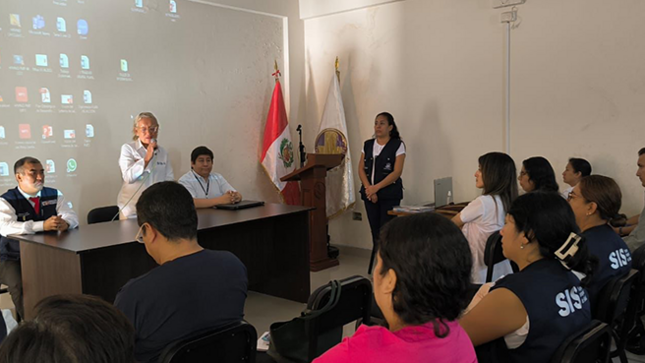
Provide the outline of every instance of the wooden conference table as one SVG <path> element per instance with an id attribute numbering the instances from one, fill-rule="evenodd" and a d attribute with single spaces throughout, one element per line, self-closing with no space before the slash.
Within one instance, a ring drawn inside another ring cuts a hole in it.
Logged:
<path id="1" fill-rule="evenodd" d="M 44 297 L 64 293 L 81 293 L 99 296 L 109 302 L 113 302 L 119 289 L 130 279 L 142 275 L 157 266 L 153 259 L 146 253 L 145 246 L 134 240 L 139 228 L 135 219 L 89 225 L 61 233 L 51 232 L 32 235 L 16 235 L 11 237 L 20 240 L 24 304 L 26 319 L 31 319 L 34 306 Z M 205 209 L 198 210 L 198 240 L 201 246 L 207 249 L 231 251 L 247 266 L 249 290 L 300 302 L 306 302 L 310 293 L 309 256 L 309 207 L 268 204 L 264 206 L 236 211 Z"/>

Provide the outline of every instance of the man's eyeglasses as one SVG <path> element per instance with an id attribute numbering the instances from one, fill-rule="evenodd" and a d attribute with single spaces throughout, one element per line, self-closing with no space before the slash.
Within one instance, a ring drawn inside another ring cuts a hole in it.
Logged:
<path id="1" fill-rule="evenodd" d="M 144 223 L 143 225 L 141 225 L 135 237 L 135 240 L 138 242 L 143 244 L 144 242 L 142 232 L 145 225 Z"/>

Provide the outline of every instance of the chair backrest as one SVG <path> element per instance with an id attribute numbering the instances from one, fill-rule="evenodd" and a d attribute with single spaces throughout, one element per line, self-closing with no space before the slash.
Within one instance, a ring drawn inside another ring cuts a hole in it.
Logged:
<path id="1" fill-rule="evenodd" d="M 335 307 L 318 318 L 310 321 L 309 330 L 309 358 L 312 360 L 332 347 L 337 344 L 342 340 L 342 327 L 359 319 L 363 319 L 364 324 L 369 324 L 372 299 L 372 284 L 367 278 L 360 276 L 354 276 L 340 280 L 341 288 L 341 292 L 340 299 Z M 319 288 L 311 294 L 306 308 L 313 310 L 317 310 L 324 306 L 329 300 L 331 295 L 331 285 L 326 285 Z M 322 336 L 326 336 L 325 339 L 318 339 Z"/>
<path id="2" fill-rule="evenodd" d="M 627 275 L 610 280 L 603 288 L 600 293 L 597 305 L 595 309 L 595 318 L 600 320 L 612 326 L 619 326 L 622 321 L 624 314 L 629 303 L 632 292 L 632 287 L 639 280 L 640 272 L 632 268 Z"/>
<path id="3" fill-rule="evenodd" d="M 107 206 L 105 207 L 101 207 L 93 209 L 88 213 L 87 218 L 87 223 L 90 224 L 105 222 L 110 222 L 119 211 L 119 206 Z"/>
<path id="4" fill-rule="evenodd" d="M 551 358 L 551 363 L 605 363 L 609 361 L 609 357 L 611 346 L 611 329 L 607 324 L 594 319 L 588 326 L 567 338 Z"/>
<path id="5" fill-rule="evenodd" d="M 178 341 L 172 344 L 165 349 L 160 356 L 159 363 L 214 363 L 218 362 L 227 363 L 234 363 L 238 362 L 249 363 L 254 363 L 256 355 L 257 335 L 255 328 L 251 325 L 242 321 L 218 330 L 205 333 L 191 338 Z"/>
<path id="6" fill-rule="evenodd" d="M 484 260 L 487 267 L 487 271 L 486 282 L 492 282 L 493 271 L 494 265 L 506 259 L 503 254 L 501 242 L 502 237 L 499 231 L 497 231 L 492 234 L 488 237 L 486 244 Z"/>

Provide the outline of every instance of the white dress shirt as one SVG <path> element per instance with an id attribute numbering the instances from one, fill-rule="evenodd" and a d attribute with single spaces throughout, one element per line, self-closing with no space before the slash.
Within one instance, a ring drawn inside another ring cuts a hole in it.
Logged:
<path id="1" fill-rule="evenodd" d="M 574 188 L 574 186 L 570 186 L 561 192 L 562 197 L 567 200 L 568 200 L 570 194 Z"/>
<path id="2" fill-rule="evenodd" d="M 0 198 L 0 235 L 5 236 L 13 234 L 32 234 L 44 231 L 44 221 L 18 221 L 16 212 L 10 203 L 3 198 Z M 78 227 L 78 217 L 71 207 L 71 203 L 66 202 L 62 193 L 58 190 L 58 195 L 56 208 L 57 214 L 63 218 L 69 225 L 70 229 Z M 28 198 L 40 197 L 41 193 L 39 192 L 35 195 L 29 195 L 25 193 L 18 187 L 18 190 L 33 207 L 36 205 Z"/>
<path id="3" fill-rule="evenodd" d="M 229 191 L 236 191 L 226 180 L 221 174 L 215 173 L 210 173 L 208 180 L 206 180 L 192 170 L 182 176 L 178 181 L 181 184 L 188 190 L 194 199 L 212 199 L 221 196 Z"/>
<path id="4" fill-rule="evenodd" d="M 121 210 L 120 219 L 132 218 L 136 217 L 136 204 L 142 192 L 148 187 L 158 182 L 174 180 L 174 174 L 167 153 L 164 148 L 158 145 L 155 155 L 145 168 L 145 157 L 147 153 L 147 148 L 138 140 L 122 145 L 119 164 L 122 174 L 123 182 L 122 187 L 119 193 L 117 204 Z"/>

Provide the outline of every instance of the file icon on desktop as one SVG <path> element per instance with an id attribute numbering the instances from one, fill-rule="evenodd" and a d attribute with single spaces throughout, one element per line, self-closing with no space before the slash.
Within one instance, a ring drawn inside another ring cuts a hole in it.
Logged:
<path id="1" fill-rule="evenodd" d="M 48 62 L 47 55 L 41 54 L 36 54 L 36 65 L 39 66 L 46 67 L 48 66 Z"/>
<path id="2" fill-rule="evenodd" d="M 48 89 L 46 88 L 40 88 L 39 93 L 41 94 L 41 98 L 43 103 L 50 103 L 51 101 L 50 93 Z"/>
<path id="3" fill-rule="evenodd" d="M 0 162 L 0 176 L 9 176 L 9 167 L 7 163 L 5 162 Z"/>
<path id="4" fill-rule="evenodd" d="M 69 60 L 67 55 L 62 53 L 60 55 L 60 67 L 63 68 L 69 68 Z"/>
<path id="5" fill-rule="evenodd" d="M 91 104 L 92 102 L 92 93 L 88 90 L 84 90 L 83 95 L 84 103 L 87 104 Z"/>
<path id="6" fill-rule="evenodd" d="M 46 162 L 46 173 L 49 174 L 55 173 L 55 164 L 53 160 L 49 159 L 47 159 Z"/>
<path id="7" fill-rule="evenodd" d="M 81 55 L 81 68 L 85 70 L 89 70 L 90 68 L 90 62 L 89 57 L 85 55 Z"/>
<path id="8" fill-rule="evenodd" d="M 21 26 L 20 18 L 19 14 L 10 14 L 10 25 L 16 27 L 20 28 Z"/>
<path id="9" fill-rule="evenodd" d="M 28 124 L 20 124 L 19 127 L 19 135 L 20 139 L 30 139 L 31 137 L 31 132 L 30 125 Z"/>
<path id="10" fill-rule="evenodd" d="M 128 64 L 127 60 L 123 59 L 121 59 L 120 62 L 121 71 L 124 72 L 128 72 Z"/>
<path id="11" fill-rule="evenodd" d="M 93 125 L 90 124 L 86 124 L 86 137 L 89 138 L 93 138 L 94 136 L 94 130 Z"/>
<path id="12" fill-rule="evenodd" d="M 16 102 L 23 103 L 29 102 L 28 101 L 28 92 L 26 87 L 17 87 L 16 86 L 15 91 Z"/>
<path id="13" fill-rule="evenodd" d="M 67 95 L 63 94 L 62 96 L 61 94 L 61 103 L 64 104 L 70 105 L 73 104 L 73 95 Z"/>
<path id="14" fill-rule="evenodd" d="M 57 31 L 60 32 L 66 32 L 66 22 L 64 18 L 60 17 L 58 17 L 57 20 Z"/>

